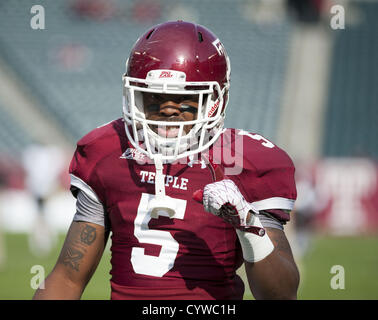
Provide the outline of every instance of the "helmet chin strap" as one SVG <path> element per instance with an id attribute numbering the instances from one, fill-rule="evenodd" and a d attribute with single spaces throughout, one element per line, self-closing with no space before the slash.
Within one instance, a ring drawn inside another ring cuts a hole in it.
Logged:
<path id="1" fill-rule="evenodd" d="M 165 194 L 165 185 L 163 171 L 163 163 L 161 154 L 156 154 L 153 158 L 156 170 L 155 179 L 155 196 L 149 203 L 148 207 L 151 212 L 151 218 L 158 218 L 159 215 L 167 216 L 173 218 L 176 211 L 176 204 L 173 199 Z"/>

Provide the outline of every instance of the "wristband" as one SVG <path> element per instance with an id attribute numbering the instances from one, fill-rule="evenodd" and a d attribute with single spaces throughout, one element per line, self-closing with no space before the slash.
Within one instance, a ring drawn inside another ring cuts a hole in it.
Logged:
<path id="1" fill-rule="evenodd" d="M 259 261 L 263 259 L 269 255 L 273 250 L 274 246 L 267 233 L 264 234 L 264 236 L 259 236 L 250 232 L 246 232 L 236 229 L 237 234 L 242 248 L 243 256 L 244 260 L 254 263 Z M 263 227 L 258 219 L 256 219 L 255 224 L 259 227 Z"/>

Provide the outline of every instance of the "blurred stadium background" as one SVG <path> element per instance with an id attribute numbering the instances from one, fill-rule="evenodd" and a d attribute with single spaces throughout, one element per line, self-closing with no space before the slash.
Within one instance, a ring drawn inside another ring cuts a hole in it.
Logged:
<path id="1" fill-rule="evenodd" d="M 124 70 L 125 59 L 137 37 L 151 25 L 168 20 L 182 19 L 203 24 L 215 32 L 223 42 L 231 59 L 232 71 L 231 93 L 226 125 L 258 132 L 285 149 L 292 157 L 297 167 L 298 199 L 292 221 L 286 228 L 297 261 L 301 271 L 299 299 L 378 299 L 378 142 L 378 1 L 348 0 L 115 0 L 1 0 L 0 5 L 0 299 L 30 299 L 34 291 L 31 287 L 33 265 L 43 266 L 47 276 L 57 259 L 65 233 L 75 212 L 75 202 L 68 190 L 69 182 L 67 167 L 77 140 L 91 129 L 121 116 L 121 76 Z M 83 299 L 109 299 L 109 252 L 108 248 L 99 268 L 84 294 Z M 37 14 L 30 11 L 33 5 L 44 6 L 45 28 L 37 31 L 31 27 L 31 19 Z M 342 25 L 342 18 L 335 17 L 345 11 L 345 29 L 333 29 L 331 20 Z M 332 266 L 344 267 L 345 285 L 342 289 L 342 274 L 333 272 Z M 245 298 L 250 300 L 251 294 L 247 290 Z M 47 199 L 42 208 L 40 199 Z"/>

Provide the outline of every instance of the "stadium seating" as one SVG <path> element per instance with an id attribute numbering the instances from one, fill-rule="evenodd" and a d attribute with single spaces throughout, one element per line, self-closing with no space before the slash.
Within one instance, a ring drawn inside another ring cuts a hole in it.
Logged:
<path id="1" fill-rule="evenodd" d="M 357 156 L 378 158 L 378 151 L 376 139 L 378 135 L 378 93 L 377 88 L 378 66 L 376 57 L 378 52 L 378 39 L 377 35 L 378 25 L 378 3 L 370 2 L 361 2 L 354 4 L 354 12 L 358 20 L 346 25 L 346 29 L 333 32 L 334 40 L 334 47 L 330 73 L 328 98 L 327 103 L 327 111 L 325 117 L 325 126 L 323 146 L 323 155 L 328 156 Z"/>
<path id="2" fill-rule="evenodd" d="M 227 0 L 211 1 L 161 1 L 161 11 L 157 12 L 156 17 L 148 17 L 142 22 L 135 16 L 138 8 L 134 7 L 149 1 L 114 2 L 119 6 L 113 18 L 98 22 L 90 18 L 77 17 L 69 7 L 74 2 L 58 0 L 40 3 L 45 7 L 45 30 L 33 30 L 30 26 L 32 4 L 27 0 L 16 1 L 6 1 L 1 3 L 0 18 L 0 54 L 33 91 L 41 103 L 41 108 L 59 121 L 66 129 L 76 139 L 95 127 L 121 116 L 121 78 L 126 57 L 137 37 L 151 25 L 173 18 L 177 12 L 191 13 L 195 20 L 213 30 L 223 41 L 231 58 L 232 68 L 232 88 L 226 125 L 259 132 L 273 140 L 275 136 L 276 122 L 278 118 L 290 35 L 290 23 L 284 20 L 261 26 L 253 23 L 243 15 L 245 1 L 240 0 L 231 2 Z M 227 11 L 227 24 L 223 19 Z"/>
<path id="3" fill-rule="evenodd" d="M 24 147 L 33 142 L 25 130 L 17 123 L 14 120 L 0 104 L 0 154 L 10 154 L 19 155 L 24 148 Z"/>

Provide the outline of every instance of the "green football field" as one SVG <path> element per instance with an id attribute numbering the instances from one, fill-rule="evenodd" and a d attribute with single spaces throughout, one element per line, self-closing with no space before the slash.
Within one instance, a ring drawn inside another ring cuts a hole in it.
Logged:
<path id="1" fill-rule="evenodd" d="M 378 299 L 378 236 L 360 237 L 340 237 L 318 236 L 314 238 L 313 245 L 309 251 L 298 263 L 301 274 L 301 282 L 298 297 L 300 299 Z M 7 255 L 7 259 L 0 268 L 0 299 L 30 299 L 35 291 L 31 287 L 31 280 L 36 274 L 31 272 L 31 268 L 36 265 L 42 266 L 47 275 L 54 265 L 63 241 L 63 236 L 61 236 L 54 252 L 45 257 L 35 257 L 29 253 L 27 243 L 27 236 L 23 234 L 6 234 L 4 241 Z M 95 274 L 84 293 L 83 299 L 109 299 L 110 288 L 109 284 L 110 256 L 109 250 L 107 250 Z M 332 266 L 342 266 L 337 268 L 332 271 Z M 246 295 L 245 299 L 252 299 L 250 295 Z"/>

